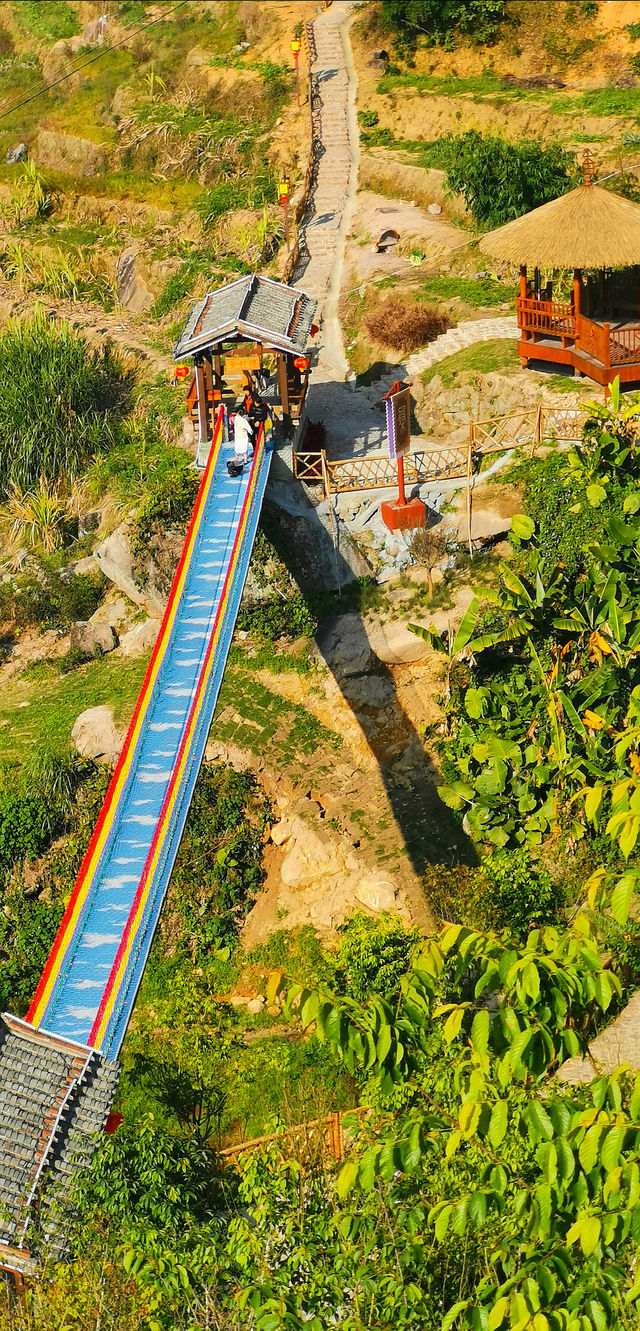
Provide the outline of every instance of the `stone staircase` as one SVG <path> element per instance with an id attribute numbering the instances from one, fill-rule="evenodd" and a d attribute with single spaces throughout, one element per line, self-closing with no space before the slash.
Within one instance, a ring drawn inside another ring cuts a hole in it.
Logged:
<path id="1" fill-rule="evenodd" d="M 440 336 L 427 346 L 408 358 L 405 364 L 407 377 L 415 376 L 459 351 L 481 342 L 496 339 L 518 340 L 518 325 L 515 316 L 504 316 L 466 322 L 458 325 Z"/>

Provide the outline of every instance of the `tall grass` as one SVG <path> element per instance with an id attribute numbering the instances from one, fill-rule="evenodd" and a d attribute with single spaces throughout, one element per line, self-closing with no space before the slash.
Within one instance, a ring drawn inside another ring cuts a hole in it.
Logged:
<path id="1" fill-rule="evenodd" d="M 0 336 L 0 494 L 5 495 L 14 484 L 24 492 L 37 485 L 41 477 L 47 480 L 76 477 L 91 457 L 111 446 L 117 421 L 129 408 L 134 376 L 108 343 L 95 351 L 65 323 L 50 323 L 40 309 L 31 319 L 10 322 Z"/>

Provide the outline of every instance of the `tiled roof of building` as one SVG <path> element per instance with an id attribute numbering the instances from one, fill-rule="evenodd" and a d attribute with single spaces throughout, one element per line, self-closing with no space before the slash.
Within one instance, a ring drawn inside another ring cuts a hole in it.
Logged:
<path id="1" fill-rule="evenodd" d="M 0 1267 L 16 1265 L 10 1253 L 23 1250 L 27 1244 L 31 1208 L 37 1199 L 62 1201 L 73 1171 L 89 1162 L 113 1102 L 120 1066 L 104 1059 L 97 1053 L 32 1029 L 7 1015 L 0 1018 Z M 42 1214 L 44 1237 L 56 1253 L 64 1251 L 64 1237 L 51 1218 L 50 1223 Z"/>
<path id="2" fill-rule="evenodd" d="M 300 290 L 261 276 L 253 275 L 238 280 L 209 294 L 192 308 L 174 351 L 175 358 L 179 359 L 238 335 L 264 342 L 273 348 L 298 354 L 305 350 L 317 304 Z"/>

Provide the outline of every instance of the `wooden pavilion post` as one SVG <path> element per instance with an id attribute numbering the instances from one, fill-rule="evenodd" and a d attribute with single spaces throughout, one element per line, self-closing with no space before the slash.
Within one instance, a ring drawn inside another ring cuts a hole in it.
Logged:
<path id="1" fill-rule="evenodd" d="M 209 437 L 208 428 L 208 420 L 205 377 L 202 358 L 198 358 L 195 363 L 195 374 L 199 429 L 201 442 L 207 441 Z"/>
<path id="2" fill-rule="evenodd" d="M 289 390 L 286 353 L 278 352 L 277 361 L 277 381 L 283 415 L 290 416 L 289 401 Z"/>
<path id="3" fill-rule="evenodd" d="M 573 286 L 573 299 L 574 315 L 576 318 L 580 316 L 581 312 L 581 283 L 582 273 L 580 269 L 574 269 Z"/>

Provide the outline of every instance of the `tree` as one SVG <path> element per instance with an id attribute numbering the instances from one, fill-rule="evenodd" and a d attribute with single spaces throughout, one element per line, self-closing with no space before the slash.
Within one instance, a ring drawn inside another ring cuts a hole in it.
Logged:
<path id="1" fill-rule="evenodd" d="M 396 34 L 400 45 L 414 45 L 418 39 L 425 39 L 431 44 L 439 44 L 450 41 L 455 32 L 470 37 L 476 44 L 490 44 L 496 40 L 501 25 L 506 17 L 506 6 L 503 0 L 382 0 L 382 21 L 387 28 Z"/>
<path id="2" fill-rule="evenodd" d="M 497 227 L 563 194 L 577 183 L 574 155 L 557 144 L 544 147 L 533 140 L 512 144 L 496 136 L 484 136 L 474 129 L 463 135 L 441 141 L 439 157 L 447 173 L 447 186 L 452 192 L 462 194 L 475 222 L 480 226 Z"/>

